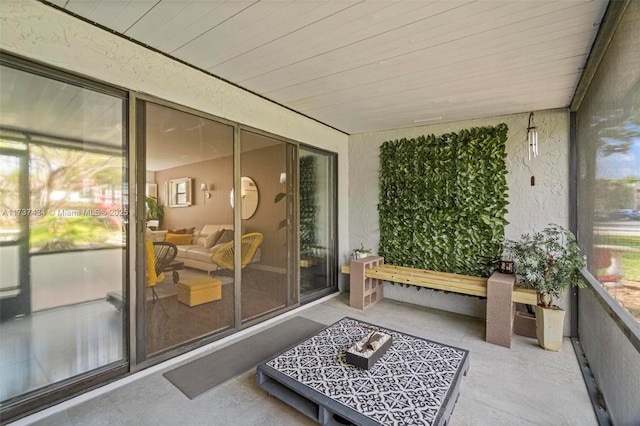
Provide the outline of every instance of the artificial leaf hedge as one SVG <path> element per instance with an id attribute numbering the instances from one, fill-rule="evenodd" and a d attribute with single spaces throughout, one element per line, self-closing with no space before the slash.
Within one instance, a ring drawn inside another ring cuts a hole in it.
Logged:
<path id="1" fill-rule="evenodd" d="M 317 246 L 316 228 L 318 205 L 316 185 L 316 158 L 312 156 L 302 156 L 299 161 L 300 175 L 300 251 L 305 253 Z"/>
<path id="2" fill-rule="evenodd" d="M 507 197 L 505 150 L 508 128 L 505 123 L 496 126 L 473 128 L 437 137 L 433 135 L 383 142 L 380 151 L 380 197 L 379 204 L 380 242 L 379 253 L 388 264 L 469 275 L 487 277 L 495 268 L 495 263 L 502 255 Z"/>

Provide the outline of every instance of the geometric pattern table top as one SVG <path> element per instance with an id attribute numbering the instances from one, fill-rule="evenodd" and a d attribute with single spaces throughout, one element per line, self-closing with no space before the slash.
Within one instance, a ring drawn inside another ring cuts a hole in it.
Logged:
<path id="1" fill-rule="evenodd" d="M 329 326 L 310 338 L 265 363 L 267 367 L 341 405 L 349 408 L 378 424 L 391 425 L 432 425 L 440 423 L 446 407 L 451 407 L 450 397 L 456 397 L 460 378 L 468 369 L 468 351 L 374 325 L 347 317 Z M 345 362 L 345 352 L 355 342 L 371 332 L 371 327 L 393 336 L 393 344 L 379 360 L 368 370 L 362 370 Z"/>

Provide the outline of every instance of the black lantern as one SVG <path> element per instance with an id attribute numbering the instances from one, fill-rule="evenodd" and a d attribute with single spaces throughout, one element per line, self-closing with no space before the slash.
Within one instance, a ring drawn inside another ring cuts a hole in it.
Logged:
<path id="1" fill-rule="evenodd" d="M 500 273 L 509 274 L 513 274 L 514 272 L 514 262 L 509 260 L 500 260 L 498 263 L 498 269 Z"/>

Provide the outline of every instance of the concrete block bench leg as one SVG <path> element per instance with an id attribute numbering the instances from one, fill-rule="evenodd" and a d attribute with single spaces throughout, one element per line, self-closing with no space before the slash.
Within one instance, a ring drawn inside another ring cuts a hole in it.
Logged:
<path id="1" fill-rule="evenodd" d="M 370 256 L 362 259 L 352 259 L 350 266 L 350 306 L 362 310 L 369 307 L 382 300 L 383 296 L 383 281 L 379 279 L 366 278 L 366 270 L 384 264 L 384 258 L 379 256 Z"/>
<path id="2" fill-rule="evenodd" d="M 488 280 L 487 285 L 486 324 L 486 341 L 490 343 L 510 348 L 511 344 L 513 329 L 514 304 L 513 301 L 513 289 L 516 277 L 512 275 L 494 272 Z"/>

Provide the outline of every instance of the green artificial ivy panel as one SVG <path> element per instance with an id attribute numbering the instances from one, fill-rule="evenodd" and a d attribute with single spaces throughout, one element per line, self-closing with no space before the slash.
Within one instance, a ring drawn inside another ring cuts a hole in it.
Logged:
<path id="1" fill-rule="evenodd" d="M 316 184 L 316 159 L 312 156 L 302 156 L 299 161 L 300 167 L 300 249 L 303 254 L 311 250 L 317 245 L 316 228 L 318 206 Z"/>
<path id="2" fill-rule="evenodd" d="M 507 200 L 506 165 L 506 144 L 508 128 L 505 123 L 496 126 L 473 128 L 437 137 L 433 135 L 383 142 L 380 151 L 380 197 L 379 204 L 380 242 L 379 253 L 388 264 L 483 277 L 488 277 L 495 268 L 495 263 L 502 255 Z"/>

